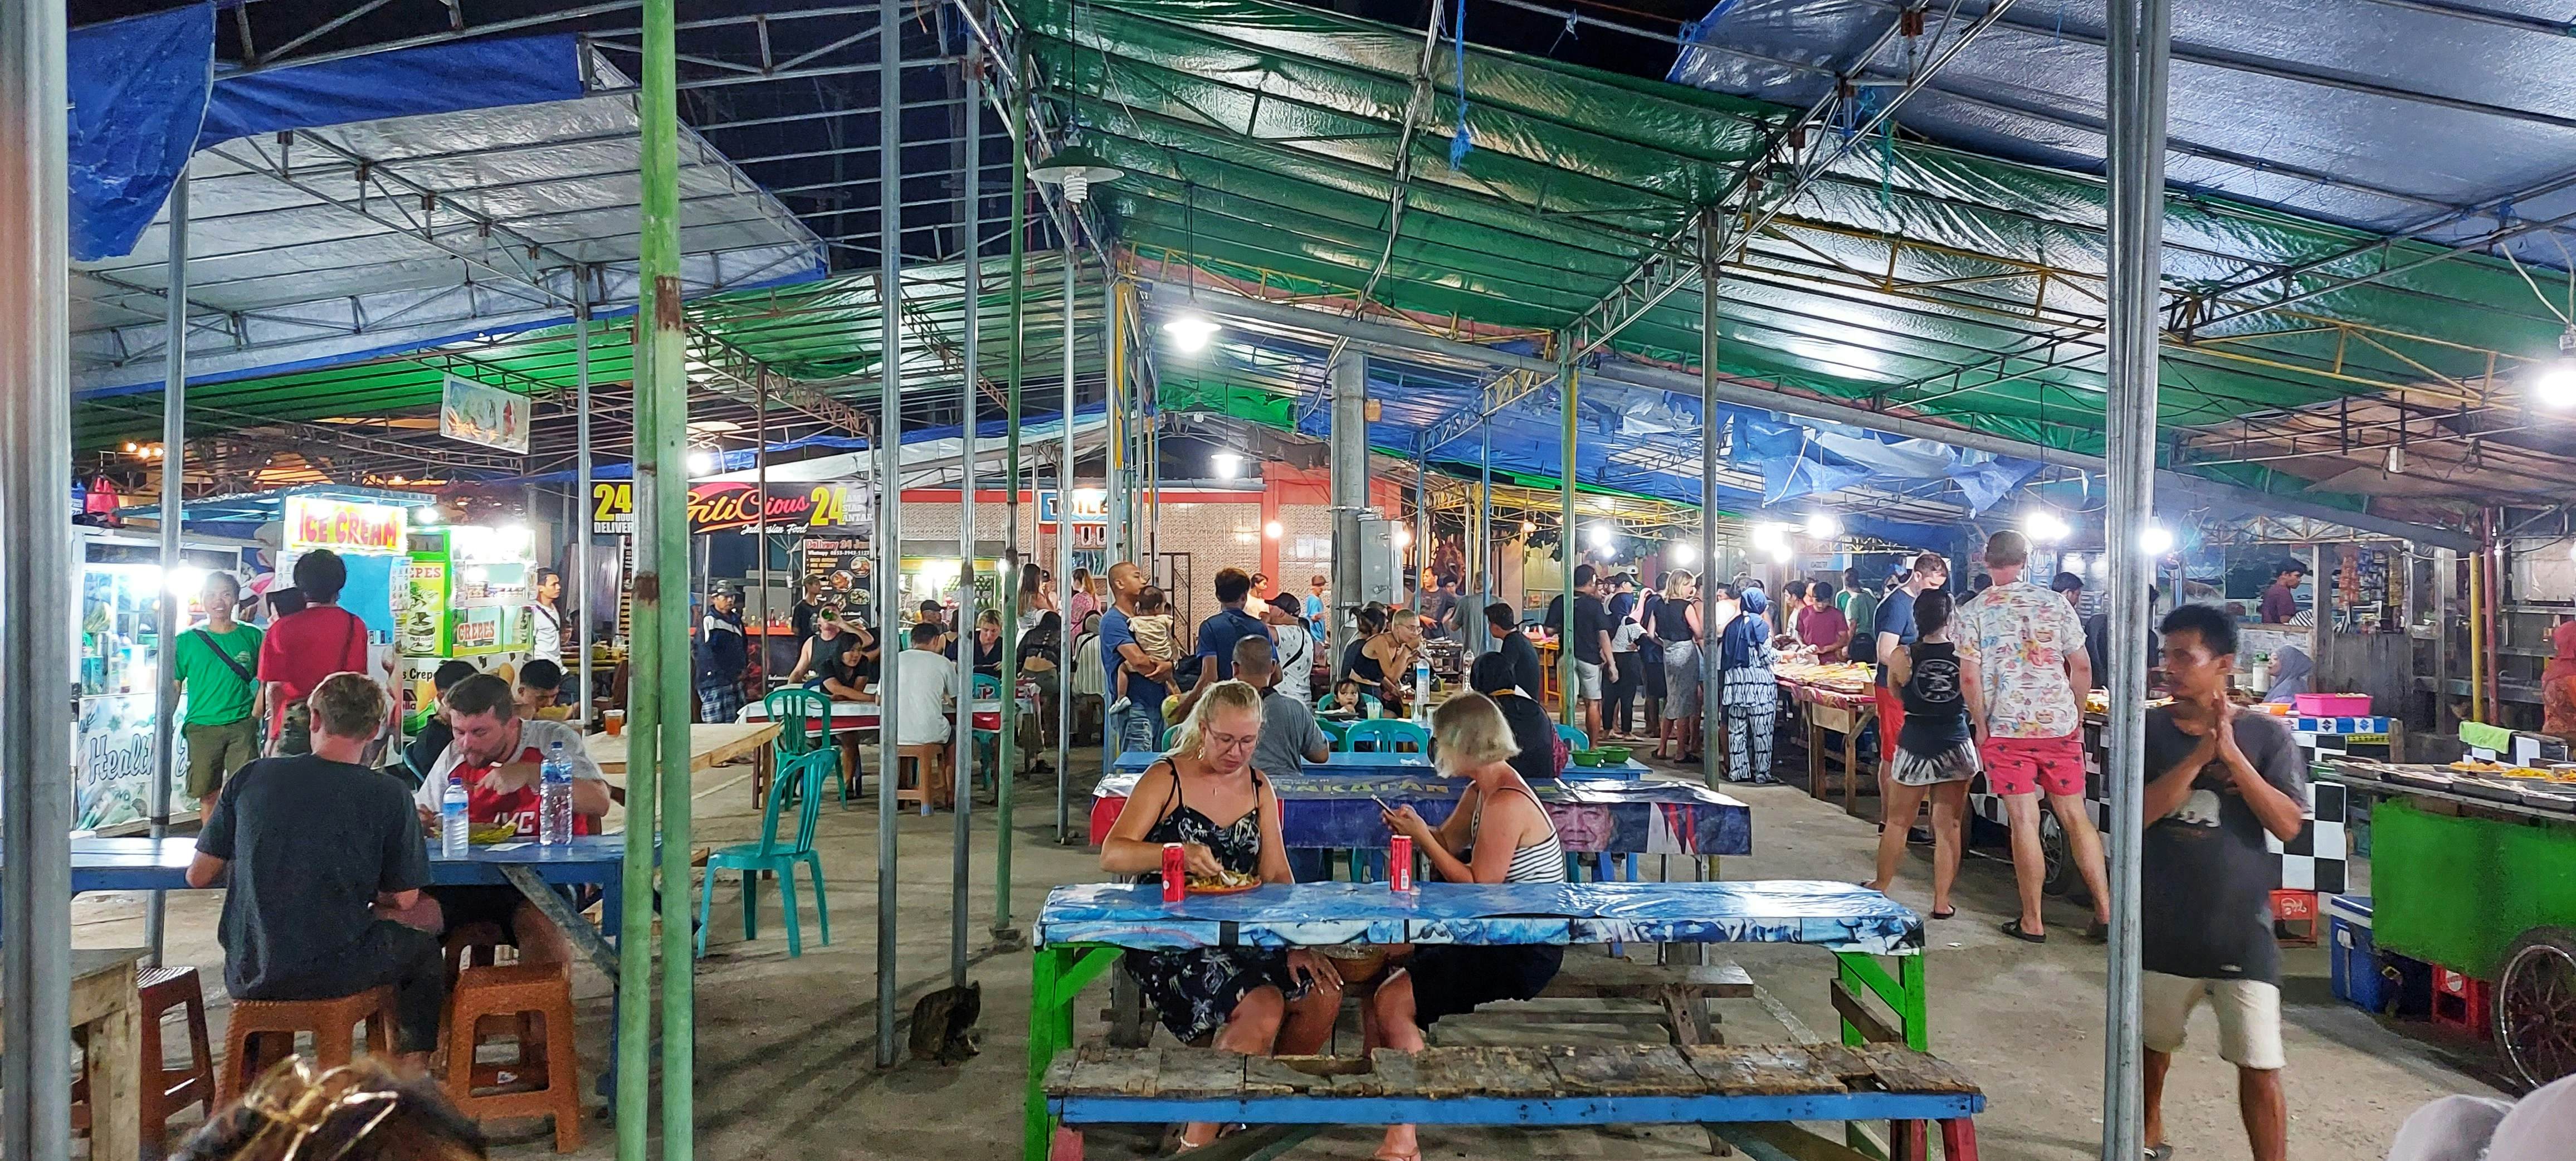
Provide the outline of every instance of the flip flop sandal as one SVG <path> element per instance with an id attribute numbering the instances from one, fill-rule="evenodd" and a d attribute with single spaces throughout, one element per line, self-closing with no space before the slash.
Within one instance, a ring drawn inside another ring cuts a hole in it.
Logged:
<path id="1" fill-rule="evenodd" d="M 2003 922 L 1999 927 L 2003 933 L 2013 938 L 2026 942 L 2037 944 L 2045 943 L 2048 937 L 2045 932 L 2034 934 L 2024 931 L 2017 917 Z"/>
<path id="2" fill-rule="evenodd" d="M 1947 920 L 1955 917 L 1957 912 L 1955 908 L 1944 910 L 1936 910 L 1929 912 L 1929 918 L 1936 920 Z"/>

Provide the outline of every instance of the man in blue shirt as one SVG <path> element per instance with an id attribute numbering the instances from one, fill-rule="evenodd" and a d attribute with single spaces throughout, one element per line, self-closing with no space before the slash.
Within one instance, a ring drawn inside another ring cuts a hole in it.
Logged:
<path id="1" fill-rule="evenodd" d="M 1120 562 L 1108 570 L 1113 605 L 1101 619 L 1100 640 L 1105 663 L 1126 665 L 1128 670 L 1126 708 L 1110 711 L 1104 732 L 1105 763 L 1113 763 L 1119 753 L 1132 750 L 1158 750 L 1161 732 L 1161 705 L 1168 695 L 1166 663 L 1147 654 L 1138 644 L 1129 622 L 1136 612 L 1136 598 L 1147 585 L 1142 569 L 1132 563 Z"/>
<path id="2" fill-rule="evenodd" d="M 1241 569 L 1229 567 L 1219 571 L 1214 578 L 1214 590 L 1222 608 L 1199 625 L 1195 649 L 1188 664 L 1194 664 L 1197 672 L 1188 692 L 1182 695 L 1180 714 L 1185 714 L 1196 699 L 1216 682 L 1232 678 L 1234 653 L 1237 643 L 1254 635 L 1271 641 L 1269 628 L 1263 621 L 1245 611 L 1245 602 L 1252 588 L 1252 578 Z M 1272 658 L 1277 660 L 1274 644 Z"/>

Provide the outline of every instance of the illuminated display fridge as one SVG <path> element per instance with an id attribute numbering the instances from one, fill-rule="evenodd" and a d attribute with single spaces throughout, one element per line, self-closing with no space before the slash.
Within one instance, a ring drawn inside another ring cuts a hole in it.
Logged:
<path id="1" fill-rule="evenodd" d="M 445 660 L 466 659 L 483 670 L 514 677 L 517 666 L 528 659 L 533 641 L 534 561 L 526 528 L 462 525 L 414 530 L 400 606 L 397 639 L 408 694 L 407 724 L 416 729 L 434 700 L 433 673 Z"/>

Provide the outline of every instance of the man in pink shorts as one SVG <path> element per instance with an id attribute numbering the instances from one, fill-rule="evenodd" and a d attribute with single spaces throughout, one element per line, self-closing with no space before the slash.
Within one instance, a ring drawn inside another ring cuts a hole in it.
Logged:
<path id="1" fill-rule="evenodd" d="M 1984 554 L 1993 587 L 1960 605 L 1953 631 L 1970 714 L 1990 792 L 2005 799 L 2021 914 L 2003 925 L 2004 933 L 2033 943 L 2046 940 L 2041 910 L 2045 873 L 2038 802 L 2043 792 L 2067 839 L 2067 851 L 2089 889 L 2096 920 L 2087 935 L 2098 940 L 2108 929 L 2108 895 L 2101 840 L 2086 805 L 2080 691 L 2090 690 L 2092 677 L 2081 622 L 2064 597 L 2023 579 L 2030 547 L 2024 534 L 2007 530 L 1990 537 Z"/>

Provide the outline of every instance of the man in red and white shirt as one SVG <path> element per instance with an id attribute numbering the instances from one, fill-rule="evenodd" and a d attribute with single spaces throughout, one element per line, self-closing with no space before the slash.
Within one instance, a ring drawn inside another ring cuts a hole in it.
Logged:
<path id="1" fill-rule="evenodd" d="M 538 834 L 540 764 L 557 742 L 571 767 L 575 835 L 598 834 L 611 801 L 605 774 L 587 754 L 581 734 L 568 723 L 519 718 L 511 683 L 494 674 L 478 674 L 460 681 L 442 697 L 442 712 L 454 735 L 414 796 L 428 833 L 436 833 L 438 812 L 451 779 L 461 779 L 468 793 L 468 819 L 477 827 L 506 821 L 515 825 L 522 840 L 534 841 Z M 520 947 L 523 961 L 568 961 L 572 950 L 565 936 L 513 888 L 504 886 L 441 886 L 428 889 L 444 911 L 447 931 L 478 921 L 499 925 L 506 941 Z"/>
<path id="2" fill-rule="evenodd" d="M 256 672 L 270 711 L 271 755 L 303 755 L 311 752 L 307 699 L 324 678 L 342 671 L 377 677 L 371 670 L 368 631 L 360 617 L 336 604 L 347 581 L 346 565 L 335 552 L 325 549 L 303 553 L 292 565 L 296 591 L 307 601 L 305 608 L 274 620 L 263 637 Z"/>

